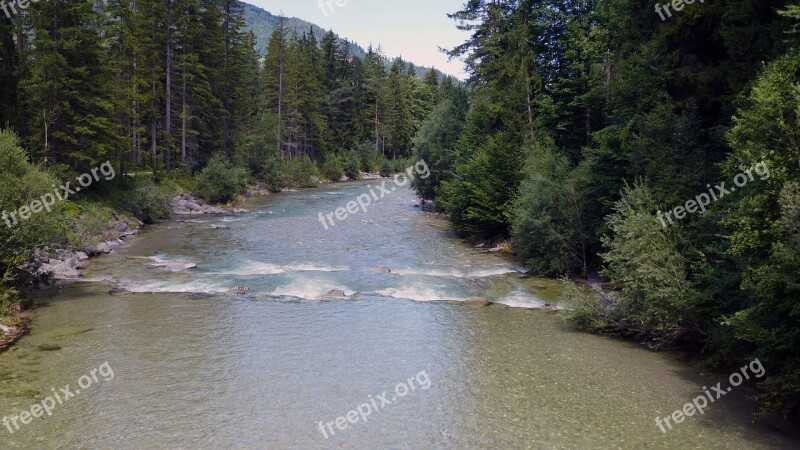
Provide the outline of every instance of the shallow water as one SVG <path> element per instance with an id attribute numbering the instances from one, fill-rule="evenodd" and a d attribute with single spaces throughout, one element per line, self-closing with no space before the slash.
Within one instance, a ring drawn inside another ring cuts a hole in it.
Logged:
<path id="1" fill-rule="evenodd" d="M 711 405 L 704 415 L 691 417 L 664 435 L 655 424 L 655 416 L 666 416 L 724 378 L 679 362 L 674 355 L 653 353 L 623 341 L 575 332 L 557 313 L 534 308 L 559 301 L 559 283 L 523 276 L 514 261 L 473 249 L 456 239 L 445 222 L 419 211 L 410 190 L 399 190 L 371 209 L 325 230 L 318 218 L 366 192 L 369 183 L 361 182 L 252 200 L 250 214 L 232 217 L 203 217 L 151 227 L 113 255 L 91 261 L 83 282 L 44 291 L 32 334 L 0 358 L 0 415 L 14 416 L 69 383 L 74 390 L 80 377 L 107 361 L 115 376 L 107 382 L 103 377 L 53 411 L 12 434 L 0 427 L 0 448 L 666 448 L 795 448 L 797 443 L 769 428 L 750 426 L 752 409 L 742 387 Z M 381 396 L 390 403 L 376 402 L 369 416 L 327 437 L 318 428 Z M 501 303 L 480 309 L 461 302 L 478 297 Z M 242 296 L 225 294 L 236 285 L 249 287 L 253 294 Z M 394 389 L 400 383 L 416 385 L 405 397 Z M 346 299 L 325 300 L 331 290 L 343 290 Z M 177 271 L 178 262 L 199 264 L 195 270 Z M 61 350 L 45 351 L 40 345 L 58 345 Z M 122 287 L 127 293 L 109 293 Z"/>

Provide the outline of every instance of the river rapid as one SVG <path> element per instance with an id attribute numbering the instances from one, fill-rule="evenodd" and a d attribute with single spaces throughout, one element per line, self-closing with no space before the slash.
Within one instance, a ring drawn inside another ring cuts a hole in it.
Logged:
<path id="1" fill-rule="evenodd" d="M 246 215 L 203 217 L 154 225 L 112 254 L 90 261 L 82 282 L 58 285 L 39 294 L 39 309 L 30 335 L 0 357 L 0 416 L 14 417 L 67 385 L 82 389 L 91 370 L 108 363 L 97 379 L 66 401 L 12 433 L 0 423 L 0 448 L 106 448 L 110 449 L 217 448 L 299 449 L 314 448 L 748 448 L 797 448 L 797 442 L 768 427 L 751 425 L 753 406 L 746 401 L 747 388 L 739 388 L 709 406 L 703 415 L 695 415 L 662 434 L 654 419 L 668 415 L 726 377 L 680 361 L 676 354 L 654 353 L 626 341 L 577 332 L 557 313 L 541 307 L 559 302 L 560 283 L 524 275 L 515 261 L 468 246 L 454 235 L 445 221 L 419 210 L 412 191 L 399 188 L 379 204 L 326 230 L 318 219 L 368 191 L 369 181 L 252 199 Z M 472 299 L 486 299 L 496 303 L 482 308 L 468 303 Z M 250 288 L 250 294 L 229 293 L 235 285 Z M 337 418 L 351 416 L 344 431 L 337 427 Z"/>

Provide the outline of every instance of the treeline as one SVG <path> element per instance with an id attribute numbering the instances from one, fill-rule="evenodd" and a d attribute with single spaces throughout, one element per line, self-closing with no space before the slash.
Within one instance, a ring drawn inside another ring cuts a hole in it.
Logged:
<path id="1" fill-rule="evenodd" d="M 463 233 L 482 238 L 509 238 L 532 272 L 545 275 L 594 277 L 598 273 L 614 286 L 613 292 L 571 290 L 571 318 L 585 329 L 634 337 L 654 348 L 688 348 L 702 351 L 714 365 L 735 367 L 759 357 L 770 377 L 762 386 L 762 413 L 791 414 L 800 399 L 800 230 L 797 225 L 800 214 L 800 52 L 798 34 L 800 10 L 784 1 L 730 0 L 692 4 L 663 22 L 651 3 L 634 0 L 472 0 L 451 17 L 473 36 L 451 53 L 466 59 L 471 76 L 469 100 L 454 98 L 440 105 L 423 125 L 415 141 L 416 155 L 427 160 L 435 176 L 415 182 L 419 194 L 444 210 Z M 724 181 L 730 194 L 715 196 L 706 213 L 675 215 L 664 226 L 657 216 L 713 190 Z M 740 189 L 734 178 L 760 164 L 759 175 Z"/>
<path id="2" fill-rule="evenodd" d="M 234 0 L 109 0 L 101 3 L 88 0 L 51 0 L 35 3 L 10 18 L 0 14 L 0 107 L 0 124 L 15 131 L 36 165 L 62 167 L 79 172 L 111 159 L 123 173 L 139 169 L 196 173 L 217 153 L 237 165 L 249 167 L 256 175 L 272 163 L 304 158 L 321 165 L 326 159 L 343 158 L 363 143 L 372 143 L 374 154 L 367 161 L 410 157 L 412 136 L 437 102 L 442 85 L 454 82 L 432 69 L 424 81 L 415 75 L 416 67 L 398 58 L 390 65 L 380 51 L 370 50 L 365 58 L 355 58 L 331 31 L 319 43 L 311 31 L 297 35 L 280 23 L 268 44 L 267 58 L 258 58 L 254 34 L 245 32 L 244 5 Z"/>

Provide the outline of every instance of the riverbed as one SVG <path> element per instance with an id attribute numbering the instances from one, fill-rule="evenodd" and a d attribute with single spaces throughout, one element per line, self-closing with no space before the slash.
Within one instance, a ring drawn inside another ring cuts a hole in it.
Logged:
<path id="1" fill-rule="evenodd" d="M 0 357 L 0 416 L 15 416 L 67 385 L 76 390 L 82 377 L 107 362 L 114 377 L 100 377 L 76 395 L 12 433 L 0 424 L 0 448 L 489 448 L 798 448 L 798 442 L 768 427 L 751 425 L 753 408 L 744 387 L 732 392 L 664 434 L 655 423 L 702 393 L 702 388 L 725 380 L 725 375 L 707 373 L 672 354 L 651 352 L 630 342 L 575 331 L 552 306 L 560 304 L 561 282 L 526 276 L 516 261 L 472 247 L 457 238 L 446 222 L 419 209 L 412 191 L 399 188 L 377 205 L 326 228 L 319 219 L 368 191 L 374 180 L 251 199 L 244 215 L 198 217 L 151 226 L 114 253 L 91 261 L 80 283 L 62 284 L 42 292 L 31 335 Z M 369 404 L 370 415 L 353 416 L 342 431 L 336 420 Z M 474 306 L 476 298 L 492 301 L 491 306 Z M 250 292 L 230 292 L 236 285 Z"/>

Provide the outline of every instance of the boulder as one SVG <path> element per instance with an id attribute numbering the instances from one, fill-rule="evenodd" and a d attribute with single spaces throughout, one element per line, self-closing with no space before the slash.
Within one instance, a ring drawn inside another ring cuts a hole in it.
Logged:
<path id="1" fill-rule="evenodd" d="M 111 253 L 112 249 L 113 251 L 113 247 L 110 242 L 106 241 L 107 242 L 102 242 L 97 245 L 96 248 L 96 252 L 99 253 L 104 253 L 106 254 Z"/>

